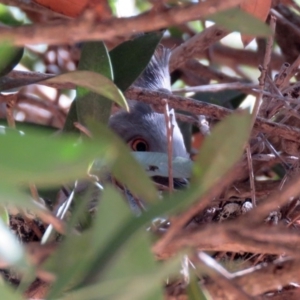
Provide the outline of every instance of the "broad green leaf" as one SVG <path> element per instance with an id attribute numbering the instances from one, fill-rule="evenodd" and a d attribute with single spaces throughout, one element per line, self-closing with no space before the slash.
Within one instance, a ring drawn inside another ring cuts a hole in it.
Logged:
<path id="1" fill-rule="evenodd" d="M 268 26 L 262 21 L 256 18 L 242 10 L 238 8 L 233 8 L 223 11 L 222 11 L 206 17 L 206 19 L 210 20 L 230 31 L 237 31 L 244 34 L 263 37 L 270 36 L 272 32 L 269 26 Z"/>
<path id="2" fill-rule="evenodd" d="M 80 236 L 67 236 L 60 248 L 48 264 L 51 265 L 50 269 L 58 274 L 58 279 L 52 287 L 49 298 L 54 297 L 60 294 L 64 288 L 72 282 L 75 283 L 82 279 L 84 275 L 88 274 L 92 268 L 96 259 L 101 253 L 101 251 L 118 230 L 128 218 L 133 218 L 124 200 L 116 190 L 112 186 L 107 186 L 104 190 L 97 211 L 92 229 L 84 233 Z M 69 258 L 61 262 L 61 257 L 67 257 Z M 111 251 L 120 251 L 120 248 L 115 248 Z M 117 211 L 119 216 L 115 218 Z M 81 255 L 85 253 L 84 257 Z"/>
<path id="3" fill-rule="evenodd" d="M 0 4 L 0 17 L 1 23 L 11 27 L 23 25 L 23 24 L 22 20 L 16 18 L 8 6 L 3 4 Z"/>
<path id="4" fill-rule="evenodd" d="M 112 68 L 109 56 L 105 45 L 101 40 L 100 42 L 96 41 L 97 42 L 88 42 L 84 44 L 82 48 L 81 55 L 78 67 L 78 70 L 87 70 L 95 72 L 101 74 L 111 80 L 113 80 Z"/>
<path id="5" fill-rule="evenodd" d="M 223 177 L 240 159 L 245 145 L 250 135 L 251 125 L 251 116 L 246 111 L 233 114 L 227 117 L 215 126 L 211 135 L 206 138 L 200 150 L 194 165 L 192 183 L 203 190 L 208 190 L 217 183 L 219 179 Z"/>
<path id="6" fill-rule="evenodd" d="M 127 299 L 129 300 L 150 299 L 156 300 L 162 298 L 162 292 L 156 293 L 162 285 L 163 280 L 172 274 L 174 274 L 180 267 L 180 259 L 176 257 L 160 264 L 160 266 L 158 270 L 154 272 L 146 272 L 143 274 L 138 276 L 132 277 L 129 285 L 126 278 L 108 280 L 104 280 L 92 285 L 85 286 L 65 294 L 60 300 L 79 300 L 83 299 L 88 300 L 102 300 L 106 299 L 123 300 Z M 126 282 L 128 284 L 124 286 Z"/>
<path id="7" fill-rule="evenodd" d="M 199 284 L 199 280 L 193 273 L 189 275 L 191 276 L 189 283 L 187 287 L 187 291 L 188 299 L 191 300 L 208 300 L 211 298 L 207 298 L 204 293 L 200 288 Z"/>
<path id="8" fill-rule="evenodd" d="M 100 157 L 107 159 L 109 161 L 113 160 L 113 156 L 117 155 L 117 151 L 110 148 L 109 144 L 99 143 L 86 141 L 84 143 L 73 137 L 67 136 L 50 137 L 44 134 L 32 133 L 27 132 L 23 137 L 18 134 L 11 134 L 0 135 L 0 141 L 1 145 L 0 150 L 0 178 L 3 183 L 17 184 L 26 184 L 34 182 L 38 185 L 48 186 L 61 184 L 79 178 L 86 177 L 88 166 L 95 158 Z"/>
<path id="9" fill-rule="evenodd" d="M 12 46 L 9 42 L 5 42 L 7 43 L 2 43 L 0 46 L 0 76 L 3 76 L 10 72 L 19 62 L 21 59 L 23 55 L 24 49 L 22 48 L 16 48 Z"/>
<path id="10" fill-rule="evenodd" d="M 76 90 L 77 94 L 74 101 L 75 103 L 77 116 L 74 117 L 74 111 L 70 109 L 70 112 L 66 120 L 65 128 L 70 127 L 69 122 L 73 126 L 74 118 L 77 119 L 81 124 L 86 125 L 86 119 L 90 119 L 107 124 L 111 111 L 112 102 L 104 96 L 97 93 L 93 92 L 86 88 L 78 86 Z M 95 72 L 104 76 L 111 80 L 113 79 L 112 69 L 108 53 L 104 43 L 102 42 L 88 42 L 83 45 L 78 68 L 80 70 L 87 70 Z M 102 85 L 100 81 L 98 85 Z"/>
<path id="11" fill-rule="evenodd" d="M 114 79 L 115 84 L 124 92 L 137 78 L 142 72 L 145 68 L 149 62 L 162 36 L 162 32 L 153 32 L 138 37 L 133 40 L 125 42 L 110 51 L 110 55 L 111 61 L 113 67 Z"/>
<path id="12" fill-rule="evenodd" d="M 0 295 L 1 299 L 10 300 L 24 300 L 23 296 L 17 292 L 15 291 L 9 286 L 7 284 L 1 283 L 0 286 Z"/>
<path id="13" fill-rule="evenodd" d="M 149 239 L 149 235 L 144 229 L 140 229 L 131 239 L 128 239 L 126 244 L 120 249 L 116 248 L 116 257 L 113 263 L 110 265 L 108 270 L 98 270 L 91 276 L 95 276 L 92 281 L 96 281 L 97 277 L 102 278 L 109 279 L 113 279 L 125 277 L 130 280 L 131 277 L 142 275 L 145 273 L 154 272 L 158 270 L 157 265 L 154 260 L 152 253 L 150 251 L 151 247 Z"/>
<path id="14" fill-rule="evenodd" d="M 86 88 L 107 98 L 115 102 L 125 109 L 129 109 L 127 103 L 122 93 L 112 81 L 103 75 L 90 71 L 73 71 L 50 78 L 44 81 L 51 83 L 72 83 L 82 87 Z"/>

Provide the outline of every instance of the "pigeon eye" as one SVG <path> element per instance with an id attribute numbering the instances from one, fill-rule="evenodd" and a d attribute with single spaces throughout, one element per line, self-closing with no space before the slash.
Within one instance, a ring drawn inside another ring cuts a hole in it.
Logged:
<path id="1" fill-rule="evenodd" d="M 136 139 L 131 142 L 130 143 L 131 149 L 134 151 L 144 152 L 149 150 L 149 148 L 148 144 L 145 140 L 141 138 L 138 138 Z"/>

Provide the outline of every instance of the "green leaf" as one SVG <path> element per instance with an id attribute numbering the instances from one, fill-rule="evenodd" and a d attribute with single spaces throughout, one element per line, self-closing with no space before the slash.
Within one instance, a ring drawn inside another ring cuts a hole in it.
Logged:
<path id="1" fill-rule="evenodd" d="M 7 284 L 1 283 L 0 286 L 0 295 L 1 299 L 10 300 L 22 300 L 24 299 L 22 295 L 21 295 L 17 292 L 10 288 Z"/>
<path id="2" fill-rule="evenodd" d="M 160 264 L 160 266 L 158 270 L 154 272 L 145 272 L 141 275 L 132 277 L 129 284 L 127 278 L 125 278 L 99 281 L 95 284 L 86 286 L 66 294 L 58 300 L 79 300 L 83 299 L 88 300 L 102 300 L 106 299 L 125 300 L 125 299 L 136 300 L 142 299 L 149 300 L 156 300 L 162 298 L 162 289 L 161 287 L 163 280 L 180 268 L 180 261 L 178 257 L 176 257 Z"/>
<path id="3" fill-rule="evenodd" d="M 11 132 L 8 134 L 0 134 L 0 142 L 2 146 L 0 148 L 0 178 L 3 183 L 17 184 L 26 184 L 34 182 L 38 185 L 48 186 L 61 184 L 79 178 L 86 177 L 89 164 L 97 157 L 107 158 L 109 163 L 114 157 L 118 152 L 110 148 L 109 144 L 85 141 L 86 143 L 78 142 L 78 139 L 71 136 L 65 136 L 50 137 L 44 134 L 40 134 L 36 132 L 28 132 L 23 136 Z"/>
<path id="4" fill-rule="evenodd" d="M 200 288 L 199 283 L 199 279 L 193 273 L 189 275 L 191 276 L 190 281 L 187 287 L 187 291 L 188 299 L 191 300 L 205 300 L 209 299 L 208 297 L 207 299 L 204 293 Z"/>
<path id="5" fill-rule="evenodd" d="M 101 40 L 100 42 L 96 41 L 97 42 L 88 42 L 83 45 L 81 53 L 80 62 L 79 60 L 78 70 L 86 70 L 95 72 L 101 74 L 111 80 L 113 80 L 112 68 L 109 56 L 105 45 Z"/>
<path id="6" fill-rule="evenodd" d="M 138 37 L 133 40 L 125 42 L 110 51 L 110 56 L 113 68 L 114 78 L 114 82 L 123 92 L 135 81 L 145 68 L 149 62 L 156 48 L 162 37 L 162 32 L 152 32 Z"/>
<path id="7" fill-rule="evenodd" d="M 4 224 L 9 225 L 9 214 L 5 206 L 0 205 L 0 218 Z"/>
<path id="8" fill-rule="evenodd" d="M 109 118 L 111 111 L 112 102 L 106 97 L 94 92 L 88 91 L 90 90 L 80 86 L 76 88 L 77 95 L 74 101 L 75 101 L 77 116 L 80 123 L 86 126 L 88 119 L 104 123 L 108 123 Z M 105 44 L 102 42 L 89 42 L 84 44 L 82 50 L 78 68 L 80 70 L 87 70 L 95 72 L 100 74 L 106 77 L 111 80 L 113 79 L 112 69 L 108 53 Z M 71 119 L 73 119 L 73 113 L 71 110 Z M 99 86 L 104 83 L 99 82 Z M 69 123 L 68 118 L 65 122 Z"/>
<path id="9" fill-rule="evenodd" d="M 237 31 L 244 34 L 262 37 L 270 36 L 272 33 L 271 29 L 265 23 L 249 14 L 242 10 L 238 8 L 234 8 L 216 13 L 206 17 L 206 19 L 210 20 L 230 31 Z"/>
<path id="10" fill-rule="evenodd" d="M 215 126 L 211 135 L 206 138 L 200 150 L 194 165 L 192 183 L 201 187 L 202 190 L 207 190 L 213 186 L 222 177 L 238 162 L 241 157 L 245 145 L 250 135 L 251 123 L 251 115 L 245 111 L 230 115 Z"/>
<path id="11" fill-rule="evenodd" d="M 22 48 L 18 48 L 14 47 L 8 42 L 0 44 L 0 76 L 3 76 L 10 72 L 19 62 L 21 59 L 23 55 L 24 49 Z"/>
<path id="12" fill-rule="evenodd" d="M 125 109 L 129 109 L 126 100 L 121 92 L 111 80 L 104 76 L 100 74 L 90 71 L 73 71 L 50 78 L 44 81 L 50 83 L 72 83 L 82 87 L 84 87 L 109 99 L 115 102 Z"/>
<path id="13" fill-rule="evenodd" d="M 74 128 L 74 125 L 72 125 L 76 122 L 78 122 L 77 110 L 76 103 L 74 100 L 71 104 L 63 129 L 63 132 L 67 133 L 78 132 L 78 130 Z"/>
<path id="14" fill-rule="evenodd" d="M 128 218 L 132 218 L 132 216 L 124 201 L 118 192 L 111 186 L 107 186 L 103 191 L 93 226 L 92 230 L 86 231 L 80 236 L 67 236 L 57 252 L 55 254 L 48 263 L 52 272 L 56 272 L 58 276 L 57 280 L 50 291 L 49 298 L 58 296 L 70 283 L 74 284 L 81 280 L 85 274 L 89 273 L 89 270 L 93 268 L 94 263 L 98 256 L 101 255 L 101 251 L 118 230 Z M 115 248 L 110 251 L 119 251 L 119 248 Z M 115 218 L 116 210 L 119 217 Z M 66 259 L 62 261 L 60 257 L 65 257 Z M 101 270 L 105 269 L 100 267 Z"/>

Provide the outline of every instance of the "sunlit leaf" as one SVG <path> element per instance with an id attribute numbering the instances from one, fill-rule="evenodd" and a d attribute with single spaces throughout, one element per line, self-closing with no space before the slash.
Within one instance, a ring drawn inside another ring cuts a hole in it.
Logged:
<path id="1" fill-rule="evenodd" d="M 61 292 L 63 288 L 71 283 L 75 284 L 86 274 L 92 270 L 96 260 L 107 243 L 115 234 L 128 218 L 133 218 L 133 217 L 121 196 L 112 187 L 107 186 L 103 192 L 95 218 L 94 225 L 92 229 L 84 233 L 80 236 L 68 236 L 62 244 L 59 250 L 48 264 L 51 270 L 57 273 L 59 277 L 55 284 L 52 287 L 49 297 L 53 297 Z M 61 257 L 68 257 L 68 259 L 61 261 Z M 115 248 L 111 251 L 119 251 L 119 248 Z M 116 212 L 118 212 L 118 216 L 115 220 Z M 82 257 L 83 252 L 87 253 Z M 101 266 L 99 270 L 101 272 Z"/>
<path id="2" fill-rule="evenodd" d="M 53 83 L 72 83 L 82 87 L 84 87 L 109 99 L 115 102 L 124 108 L 127 108 L 127 103 L 123 95 L 120 91 L 112 81 L 106 77 L 100 74 L 90 71 L 75 71 L 59 75 L 46 80 L 46 82 Z"/>

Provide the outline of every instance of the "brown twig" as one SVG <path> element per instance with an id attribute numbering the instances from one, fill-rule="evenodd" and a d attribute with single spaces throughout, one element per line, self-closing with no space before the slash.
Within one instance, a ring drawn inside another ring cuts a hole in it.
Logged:
<path id="1" fill-rule="evenodd" d="M 135 100 L 142 101 L 146 103 L 153 104 L 160 110 L 164 109 L 162 99 L 167 99 L 170 107 L 176 109 L 187 111 L 197 115 L 198 114 L 205 115 L 214 119 L 221 119 L 233 112 L 232 111 L 223 107 L 199 101 L 189 98 L 179 97 L 181 96 L 170 95 L 166 93 L 150 91 L 145 91 L 147 90 L 135 87 L 129 89 L 125 92 L 125 96 L 130 99 Z M 266 120 L 261 118 L 257 118 L 254 125 L 254 129 L 261 132 L 268 133 L 273 135 L 277 135 L 285 139 L 291 140 L 296 142 L 300 142 L 300 130 L 296 128 L 285 125 L 272 122 Z"/>
<path id="2" fill-rule="evenodd" d="M 286 75 L 283 81 L 282 85 L 283 87 L 288 85 L 289 81 L 295 74 L 298 70 L 300 63 L 300 54 L 295 61 L 294 61 L 292 65 L 288 67 L 286 71 Z"/>
<path id="3" fill-rule="evenodd" d="M 194 36 L 173 50 L 170 60 L 170 72 L 171 72 L 180 67 L 185 63 L 191 58 L 195 57 L 195 53 L 203 52 L 210 46 L 224 37 L 230 33 L 223 29 L 222 29 L 215 25 L 212 26 L 207 28 L 200 33 Z"/>
<path id="4" fill-rule="evenodd" d="M 203 18 L 209 14 L 215 13 L 219 11 L 233 7 L 241 3 L 241 0 L 230 0 L 226 1 L 212 0 L 211 1 L 170 8 L 155 14 L 150 11 L 137 16 L 126 18 L 114 18 L 100 22 L 96 20 L 95 12 L 88 11 L 80 18 L 73 20 L 42 24 L 22 26 L 10 29 L 0 29 L 0 41 L 10 40 L 15 46 L 23 46 L 27 44 L 36 44 L 45 43 L 49 45 L 72 43 L 83 41 L 99 40 L 108 41 L 120 36 L 128 36 L 137 31 L 142 32 L 147 32 L 161 29 L 173 25 L 181 24 L 186 22 Z"/>
<path id="5" fill-rule="evenodd" d="M 274 37 L 276 22 L 276 18 L 273 16 L 271 16 L 270 25 L 270 27 L 272 31 L 272 35 L 269 36 L 267 40 L 267 44 L 263 62 L 263 65 L 261 69 L 261 74 L 258 80 L 259 80 L 259 86 L 260 90 L 264 90 L 265 88 L 267 73 L 268 71 L 271 58 L 272 49 L 274 41 Z M 256 119 L 259 114 L 259 110 L 261 105 L 262 99 L 262 93 L 259 93 L 256 98 L 252 114 L 252 127 L 254 124 Z"/>
<path id="6" fill-rule="evenodd" d="M 300 188 L 299 190 L 300 182 L 300 176 L 298 176 L 294 178 L 286 185 L 287 186 L 283 189 L 271 194 L 270 196 L 266 198 L 260 206 L 254 209 L 247 215 L 246 222 L 251 224 L 260 222 L 272 211 L 277 209 L 277 208 L 282 206 L 288 202 L 292 197 L 297 197 L 300 193 Z"/>
<path id="7" fill-rule="evenodd" d="M 237 285 L 243 287 L 243 290 L 253 297 L 273 290 L 277 291 L 278 287 L 283 287 L 290 284 L 292 282 L 300 282 L 299 274 L 300 260 L 286 259 L 278 260 L 268 264 L 264 263 L 257 266 L 253 267 L 231 274 L 231 280 Z M 218 290 L 218 285 L 214 282 L 210 281 L 204 285 L 216 300 L 220 300 L 222 299 L 216 296 L 215 295 Z M 279 295 L 280 297 L 275 299 L 290 299 L 289 297 L 285 298 L 283 290 Z M 267 299 L 273 299 L 273 297 L 267 297 Z M 298 299 L 297 297 L 292 299 Z M 262 299 L 266 299 L 265 297 Z"/>
<path id="8" fill-rule="evenodd" d="M 87 136 L 87 137 L 92 138 L 92 133 L 84 126 L 78 122 L 74 122 L 74 124 L 73 124 L 75 128 L 76 128 L 82 133 Z"/>

